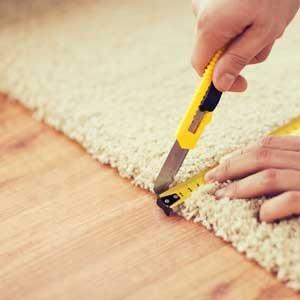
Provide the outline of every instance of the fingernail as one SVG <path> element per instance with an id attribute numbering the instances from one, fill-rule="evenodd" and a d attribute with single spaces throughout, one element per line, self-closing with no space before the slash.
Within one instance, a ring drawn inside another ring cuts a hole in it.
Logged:
<path id="1" fill-rule="evenodd" d="M 236 150 L 230 153 L 223 156 L 220 160 L 220 164 L 224 163 L 226 160 L 242 155 L 244 150 L 242 149 L 238 149 L 240 150 Z"/>
<path id="2" fill-rule="evenodd" d="M 219 82 L 220 88 L 224 91 L 228 91 L 232 86 L 234 82 L 236 77 L 233 75 L 229 73 L 226 73 L 222 75 Z"/>
<path id="3" fill-rule="evenodd" d="M 272 221 L 272 218 L 271 220 L 270 215 L 272 215 L 268 209 L 268 205 L 263 204 L 260 209 L 259 214 L 259 220 L 260 222 L 264 222 L 268 223 L 268 222 Z"/>
<path id="4" fill-rule="evenodd" d="M 225 189 L 221 189 L 217 191 L 216 190 L 215 196 L 218 198 L 228 197 L 229 195 L 228 191 L 224 188 Z"/>
<path id="5" fill-rule="evenodd" d="M 208 182 L 212 182 L 216 179 L 217 169 L 215 168 L 209 171 L 205 174 L 205 181 Z"/>
<path id="6" fill-rule="evenodd" d="M 231 153 L 229 154 L 228 154 L 224 156 L 220 159 L 220 162 L 221 164 L 232 157 L 234 155 Z"/>

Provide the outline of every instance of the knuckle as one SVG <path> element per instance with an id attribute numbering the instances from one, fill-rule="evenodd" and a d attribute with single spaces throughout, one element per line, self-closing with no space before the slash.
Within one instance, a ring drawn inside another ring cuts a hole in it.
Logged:
<path id="1" fill-rule="evenodd" d="M 229 61 L 233 66 L 242 67 L 246 66 L 249 62 L 249 58 L 246 57 L 237 53 L 229 52 L 227 52 L 226 56 Z"/>
<path id="2" fill-rule="evenodd" d="M 275 137 L 273 136 L 266 136 L 264 137 L 263 137 L 261 141 L 261 145 L 264 147 L 269 147 L 273 145 L 274 143 L 274 141 Z"/>
<path id="3" fill-rule="evenodd" d="M 300 151 L 300 138 L 299 137 L 295 137 L 294 142 L 294 147 L 296 151 Z"/>
<path id="4" fill-rule="evenodd" d="M 230 174 L 231 168 L 231 163 L 230 159 L 229 159 L 225 161 L 221 167 L 221 172 L 224 177 L 225 177 Z"/>
<path id="5" fill-rule="evenodd" d="M 235 182 L 231 183 L 230 188 L 230 193 L 232 197 L 238 197 L 239 193 L 239 183 L 237 181 L 233 181 Z"/>
<path id="6" fill-rule="evenodd" d="M 261 63 L 267 60 L 268 55 L 259 55 L 257 58 L 257 62 L 260 63 Z"/>
<path id="7" fill-rule="evenodd" d="M 266 59 L 266 58 L 267 57 L 258 55 L 256 56 L 255 56 L 252 62 L 252 63 L 257 64 L 264 62 Z"/>
<path id="8" fill-rule="evenodd" d="M 270 155 L 270 150 L 264 147 L 258 147 L 254 154 L 255 156 L 255 161 L 257 165 L 261 166 L 265 164 L 269 159 Z"/>
<path id="9" fill-rule="evenodd" d="M 263 178 L 262 182 L 263 186 L 274 187 L 277 185 L 277 170 L 275 169 L 268 169 L 264 171 L 263 172 Z"/>

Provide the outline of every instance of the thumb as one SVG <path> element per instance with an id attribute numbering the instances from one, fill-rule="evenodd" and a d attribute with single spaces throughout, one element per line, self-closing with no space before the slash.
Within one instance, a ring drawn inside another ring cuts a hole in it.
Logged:
<path id="1" fill-rule="evenodd" d="M 246 65 L 247 65 L 265 48 L 268 43 L 267 41 L 267 37 L 262 35 L 261 29 L 257 29 L 252 26 L 245 31 L 239 37 L 232 41 L 230 45 L 220 59 L 217 64 L 214 72 L 214 76 L 213 81 L 217 89 L 221 91 L 226 91 L 230 90 L 233 85 L 239 77 L 240 73 Z"/>

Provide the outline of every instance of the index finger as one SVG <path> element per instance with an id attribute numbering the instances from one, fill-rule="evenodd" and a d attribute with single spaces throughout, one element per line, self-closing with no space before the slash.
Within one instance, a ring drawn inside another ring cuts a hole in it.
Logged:
<path id="1" fill-rule="evenodd" d="M 192 6 L 194 14 L 197 20 L 196 27 L 196 35 L 194 49 L 192 57 L 192 64 L 200 76 L 203 74 L 206 67 L 213 56 L 216 52 L 222 48 L 229 39 L 217 37 L 214 30 L 213 31 L 214 26 L 209 25 L 210 29 L 207 28 L 208 23 L 216 23 L 219 21 L 213 20 L 212 21 L 210 17 L 206 17 L 207 21 L 202 21 L 202 16 L 200 16 L 201 12 L 201 5 L 204 5 L 202 0 L 192 0 Z"/>
<path id="2" fill-rule="evenodd" d="M 207 30 L 203 30 L 199 29 L 196 34 L 195 44 L 192 56 L 192 64 L 195 69 L 200 76 L 204 73 L 206 67 L 213 56 L 217 51 L 221 49 L 227 44 L 229 40 L 223 37 L 218 36 L 213 32 L 207 32 Z"/>
<path id="3" fill-rule="evenodd" d="M 250 151 L 236 157 L 229 158 L 222 163 L 214 169 L 210 170 L 205 177 L 206 181 L 216 181 L 223 182 L 227 180 L 231 180 L 241 178 L 254 173 L 270 168 L 299 170 L 300 160 L 300 153 L 298 152 L 281 150 L 269 148 L 258 148 L 253 151 Z"/>

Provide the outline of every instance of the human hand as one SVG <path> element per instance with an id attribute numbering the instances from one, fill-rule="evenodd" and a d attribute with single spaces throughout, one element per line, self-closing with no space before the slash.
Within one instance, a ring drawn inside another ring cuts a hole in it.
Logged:
<path id="1" fill-rule="evenodd" d="M 213 81 L 217 89 L 224 91 L 230 90 L 239 92 L 244 91 L 247 87 L 247 82 L 245 78 L 239 75 L 243 68 L 249 64 L 254 64 L 263 62 L 268 56 L 276 39 L 280 38 L 287 26 L 293 18 L 299 8 L 300 4 L 300 0 L 212 0 L 193 0 L 193 8 L 197 19 L 196 34 L 196 40 L 192 58 L 192 64 L 200 76 L 215 52 L 226 46 L 227 48 L 225 52 L 217 64 L 214 73 Z"/>
<path id="2" fill-rule="evenodd" d="M 260 210 L 260 220 L 269 222 L 294 215 L 300 215 L 300 137 L 294 137 L 290 136 L 282 137 L 278 137 L 268 136 L 262 140 L 260 144 L 248 148 L 242 151 L 239 151 L 223 161 L 220 165 L 206 174 L 206 181 L 211 182 L 215 181 L 222 182 L 229 180 L 237 180 L 216 192 L 216 197 L 219 198 L 227 197 L 232 198 L 253 198 L 267 195 L 273 197 L 263 203 Z"/>

